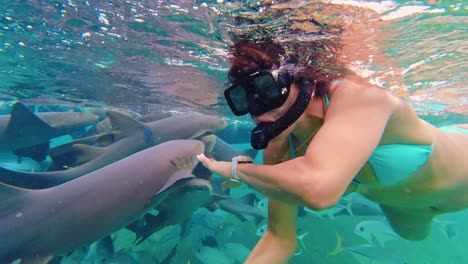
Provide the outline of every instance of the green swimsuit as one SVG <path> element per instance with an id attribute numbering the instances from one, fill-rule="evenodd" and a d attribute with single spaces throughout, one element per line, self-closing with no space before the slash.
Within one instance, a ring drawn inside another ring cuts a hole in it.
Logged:
<path id="1" fill-rule="evenodd" d="M 395 184 L 405 179 L 418 170 L 423 165 L 427 162 L 429 156 L 432 152 L 432 145 L 400 144 L 390 144 L 386 145 L 380 145 L 375 148 L 368 161 L 372 168 L 380 184 L 384 186 Z M 468 135 L 468 129 L 464 129 L 456 126 L 445 126 L 440 128 L 441 130 L 449 132 L 460 132 Z M 293 158 L 296 157 L 295 149 L 291 134 L 289 137 L 291 153 Z M 325 96 L 326 106 L 328 107 L 329 103 L 329 99 L 327 95 Z M 354 179 L 354 182 L 358 183 L 360 182 Z"/>

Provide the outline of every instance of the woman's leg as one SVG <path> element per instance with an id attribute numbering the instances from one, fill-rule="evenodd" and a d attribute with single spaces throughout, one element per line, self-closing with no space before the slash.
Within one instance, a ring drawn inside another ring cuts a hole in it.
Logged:
<path id="1" fill-rule="evenodd" d="M 430 212 L 426 208 L 425 210 L 419 209 L 406 209 L 391 207 L 383 205 L 380 205 L 392 227 L 397 234 L 403 238 L 409 240 L 422 240 L 426 238 L 430 231 L 435 214 Z"/>
<path id="2" fill-rule="evenodd" d="M 453 126 L 459 127 L 465 129 L 467 129 L 468 131 L 468 124 L 457 124 Z"/>
<path id="3" fill-rule="evenodd" d="M 458 132 L 464 134 L 468 134 L 468 124 L 454 124 L 456 125 L 445 126 L 439 127 L 439 129 L 445 132 Z"/>

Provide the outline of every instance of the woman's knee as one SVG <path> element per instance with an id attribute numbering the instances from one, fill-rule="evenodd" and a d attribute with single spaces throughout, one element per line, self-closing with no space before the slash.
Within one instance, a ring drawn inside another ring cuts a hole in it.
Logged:
<path id="1" fill-rule="evenodd" d="M 433 214 L 429 214 L 420 210 L 415 210 L 396 208 L 380 205 L 385 214 L 393 230 L 401 237 L 407 240 L 417 241 L 425 239 L 428 235 L 431 229 L 434 216 Z"/>
<path id="2" fill-rule="evenodd" d="M 401 237 L 407 240 L 416 241 L 424 240 L 428 235 L 431 229 L 431 225 L 424 225 L 418 224 L 420 225 L 392 225 L 393 230 Z"/>

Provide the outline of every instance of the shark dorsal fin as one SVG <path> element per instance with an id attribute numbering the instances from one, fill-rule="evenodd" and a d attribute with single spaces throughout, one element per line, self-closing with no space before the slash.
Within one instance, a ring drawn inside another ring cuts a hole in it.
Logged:
<path id="1" fill-rule="evenodd" d="M 74 144 L 72 148 L 74 149 L 76 159 L 76 163 L 79 164 L 83 164 L 99 156 L 105 151 L 105 147 L 98 147 L 89 145 L 81 144 Z"/>
<path id="2" fill-rule="evenodd" d="M 8 142 L 12 143 L 14 147 L 19 149 L 25 146 L 34 145 L 49 140 L 54 133 L 54 128 L 41 119 L 24 105 L 20 102 L 17 102 L 13 105 L 12 109 L 9 122 L 4 134 Z"/>
<path id="3" fill-rule="evenodd" d="M 113 129 L 120 131 L 126 135 L 130 135 L 136 132 L 136 131 L 140 131 L 143 129 L 144 125 L 143 123 L 131 117 L 121 113 L 115 111 L 109 110 L 106 112 L 111 122 Z"/>

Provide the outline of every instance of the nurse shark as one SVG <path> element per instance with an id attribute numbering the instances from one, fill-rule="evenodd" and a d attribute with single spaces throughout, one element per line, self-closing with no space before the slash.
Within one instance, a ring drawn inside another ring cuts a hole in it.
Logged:
<path id="1" fill-rule="evenodd" d="M 0 150 L 5 151 L 11 150 L 15 155 L 20 156 L 29 157 L 35 160 L 40 161 L 44 160 L 47 154 L 49 147 L 49 140 L 60 136 L 73 133 L 82 130 L 87 126 L 96 123 L 99 117 L 93 114 L 76 112 L 54 112 L 34 113 L 20 102 L 16 102 L 13 106 L 10 115 L 0 115 Z"/>
<path id="2" fill-rule="evenodd" d="M 145 240 L 154 233 L 167 226 L 178 224 L 181 224 L 185 221 L 190 218 L 193 213 L 199 208 L 228 198 L 212 193 L 212 187 L 208 180 L 197 178 L 193 178 L 179 187 L 168 195 L 164 201 L 165 202 L 153 208 L 159 212 L 155 217 L 153 214 L 148 213 L 141 219 L 126 227 L 137 235 L 135 243 L 139 244 Z"/>
<path id="3" fill-rule="evenodd" d="M 81 138 L 51 148 L 48 152 L 48 154 L 54 162 L 48 171 L 57 170 L 61 170 L 78 166 L 88 161 L 84 159 L 73 147 L 73 145 L 80 144 L 99 146 L 101 147 L 110 145 L 116 141 L 116 135 L 111 131 L 113 130 L 111 120 L 106 113 L 106 117 L 92 128 L 88 130 Z M 172 113 L 158 112 L 153 112 L 146 115 L 134 118 L 143 123 L 151 123 L 172 116 Z M 122 114 L 132 118 L 132 114 L 123 112 Z"/>
<path id="4" fill-rule="evenodd" d="M 9 263 L 21 258 L 22 263 L 47 263 L 53 255 L 65 253 L 98 240 L 129 224 L 163 201 L 166 196 L 179 185 L 193 177 L 191 171 L 198 162 L 195 156 L 204 152 L 204 144 L 196 140 L 173 140 L 147 149 L 93 172 L 76 179 L 52 188 L 37 190 L 22 189 L 0 183 L 0 197 L 2 201 L 0 208 L 0 263 Z"/>
<path id="5" fill-rule="evenodd" d="M 76 144 L 72 146 L 78 153 L 80 159 L 84 159 L 87 162 L 79 166 L 71 168 L 67 170 L 46 172 L 24 172 L 0 167 L 0 181 L 12 185 L 19 187 L 37 189 L 51 187 L 69 181 L 103 167 L 142 150 L 170 140 L 181 139 L 192 139 L 199 137 L 208 132 L 214 132 L 218 130 L 223 129 L 226 125 L 225 121 L 219 117 L 206 115 L 199 113 L 191 113 L 172 117 L 149 123 L 144 123 L 120 113 L 110 111 L 108 114 L 115 130 L 114 134 L 115 142 L 105 147 L 99 147 L 81 144 Z"/>

